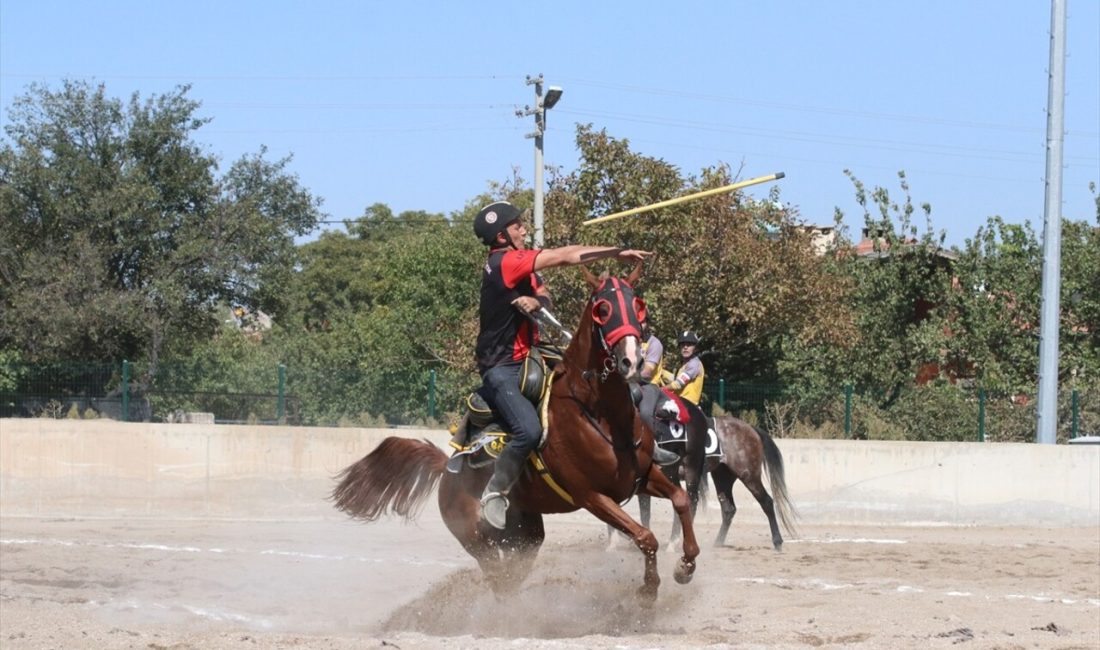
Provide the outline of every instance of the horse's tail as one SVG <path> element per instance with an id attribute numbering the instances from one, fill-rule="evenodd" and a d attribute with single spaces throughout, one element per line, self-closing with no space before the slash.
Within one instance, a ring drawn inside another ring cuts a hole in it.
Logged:
<path id="1" fill-rule="evenodd" d="M 395 437 L 387 437 L 370 453 L 338 474 L 335 478 L 340 481 L 331 496 L 336 507 L 356 519 L 372 521 L 389 512 L 410 520 L 417 515 L 425 500 L 440 480 L 448 457 L 430 441 Z"/>
<path id="2" fill-rule="evenodd" d="M 797 537 L 795 522 L 798 517 L 797 512 L 790 501 L 785 481 L 785 474 L 784 463 L 781 452 L 771 436 L 757 427 L 753 427 L 760 438 L 764 449 L 764 464 L 767 471 L 773 499 L 783 526 L 790 535 Z"/>

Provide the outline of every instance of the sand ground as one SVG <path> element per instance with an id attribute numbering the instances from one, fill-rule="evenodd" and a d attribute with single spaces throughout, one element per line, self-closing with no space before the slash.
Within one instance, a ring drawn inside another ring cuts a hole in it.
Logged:
<path id="1" fill-rule="evenodd" d="M 753 503 L 741 508 L 725 548 L 710 547 L 720 517 L 712 503 L 696 520 L 703 550 L 694 582 L 682 587 L 671 579 L 676 553 L 663 549 L 659 559 L 663 582 L 655 610 L 638 609 L 633 594 L 641 582 L 642 556 L 624 542 L 607 551 L 603 524 L 584 513 L 548 517 L 546 540 L 532 574 L 512 600 L 498 603 L 483 583 L 475 565 L 444 528 L 432 504 L 411 524 L 391 520 L 362 524 L 331 516 L 291 521 L 0 518 L 0 646 L 6 649 L 35 648 L 303 648 L 664 648 L 687 647 L 768 648 L 1100 648 L 1100 526 L 1074 529 L 838 526 L 806 525 L 777 554 L 771 547 L 766 522 Z M 658 507 L 653 529 L 667 540 L 671 517 Z"/>

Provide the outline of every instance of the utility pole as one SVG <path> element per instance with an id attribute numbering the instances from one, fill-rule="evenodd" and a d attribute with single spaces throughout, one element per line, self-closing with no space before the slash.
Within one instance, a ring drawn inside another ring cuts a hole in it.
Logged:
<path id="1" fill-rule="evenodd" d="M 1037 409 L 1036 442 L 1042 444 L 1056 444 L 1057 427 L 1058 366 L 1060 323 L 1060 259 L 1062 216 L 1061 209 L 1064 124 L 1065 70 L 1066 0 L 1052 0 L 1051 37 L 1049 71 L 1043 253 L 1040 326 L 1039 389 Z"/>
<path id="2" fill-rule="evenodd" d="M 534 207 L 534 248 L 542 248 L 544 243 L 543 210 L 543 138 L 546 128 L 546 111 L 552 108 L 561 97 L 562 89 L 556 86 L 550 86 L 544 98 L 543 95 L 544 76 L 540 73 L 537 77 L 526 76 L 526 85 L 535 85 L 535 109 L 528 106 L 516 111 L 517 117 L 535 116 L 535 130 L 525 135 L 525 138 L 533 138 L 535 142 Z"/>

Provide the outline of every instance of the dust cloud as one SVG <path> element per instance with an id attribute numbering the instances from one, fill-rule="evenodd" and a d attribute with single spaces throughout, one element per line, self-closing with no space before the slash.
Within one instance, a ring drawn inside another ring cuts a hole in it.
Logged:
<path id="1" fill-rule="evenodd" d="M 1100 529 L 831 526 L 806 525 L 801 539 L 789 540 L 780 554 L 772 550 L 764 516 L 740 512 L 730 535 L 732 547 L 710 548 L 719 517 L 713 509 L 703 510 L 697 525 L 703 549 L 694 581 L 680 586 L 671 577 L 678 554 L 663 547 L 658 559 L 662 583 L 655 608 L 640 607 L 635 593 L 642 582 L 642 554 L 625 544 L 607 551 L 604 525 L 584 513 L 547 517 L 547 539 L 529 576 L 512 595 L 499 599 L 491 593 L 476 566 L 444 528 L 432 506 L 412 525 L 387 520 L 364 524 L 333 517 L 290 521 L 120 520 L 0 518 L 0 644 L 5 648 L 359 648 L 363 647 L 436 648 L 635 648 L 666 647 L 795 648 L 848 646 L 907 648 L 948 647 L 965 639 L 967 648 L 1022 647 L 1100 647 Z M 665 542 L 671 518 L 656 513 L 654 528 Z"/>

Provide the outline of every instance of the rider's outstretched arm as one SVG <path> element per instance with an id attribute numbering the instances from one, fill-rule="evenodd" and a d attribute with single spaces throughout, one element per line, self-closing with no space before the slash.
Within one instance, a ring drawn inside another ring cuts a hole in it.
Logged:
<path id="1" fill-rule="evenodd" d="M 571 245 L 557 248 L 542 250 L 538 255 L 534 264 L 534 271 L 550 268 L 583 264 L 603 259 L 616 258 L 625 261 L 640 261 L 650 256 L 651 252 L 632 249 L 625 249 L 617 247 L 578 245 Z"/>

